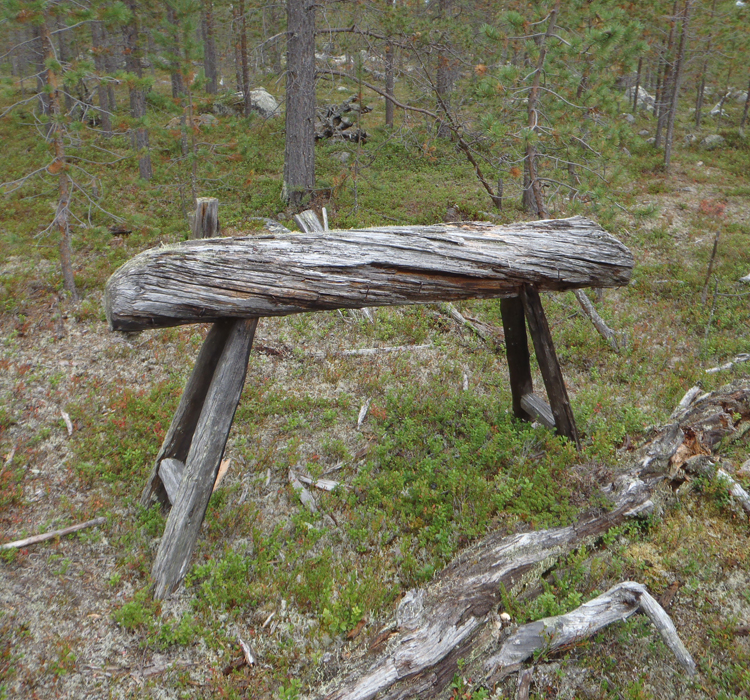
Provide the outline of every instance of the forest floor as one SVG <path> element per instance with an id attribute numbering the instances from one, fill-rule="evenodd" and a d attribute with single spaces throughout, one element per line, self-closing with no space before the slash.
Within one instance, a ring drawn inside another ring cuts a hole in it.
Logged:
<path id="1" fill-rule="evenodd" d="M 9 202 L 10 219 L 0 226 L 0 541 L 5 542 L 103 516 L 107 524 L 52 541 L 3 552 L 0 558 L 0 698 L 293 698 L 311 695 L 373 641 L 406 590 L 429 583 L 436 572 L 489 531 L 516 532 L 568 523 L 601 499 L 597 488 L 621 459 L 667 418 L 685 391 L 698 383 L 707 391 L 750 374 L 750 363 L 708 375 L 706 371 L 750 350 L 750 289 L 737 280 L 750 272 L 750 143 L 734 133 L 720 150 L 679 149 L 671 175 L 660 172 L 658 156 L 634 131 L 611 209 L 580 211 L 558 201 L 554 217 L 584 212 L 633 249 L 637 263 L 630 287 L 607 291 L 595 306 L 627 343 L 619 355 L 611 351 L 579 309 L 572 293 L 545 295 L 544 301 L 583 441 L 581 452 L 543 428 L 512 419 L 498 301 L 460 303 L 461 313 L 486 325 L 494 339 L 486 343 L 433 305 L 376 310 L 374 321 L 335 312 L 260 321 L 242 398 L 225 456 L 232 460 L 226 478 L 213 495 L 186 583 L 166 602 L 152 600 L 148 577 L 164 524 L 164 513 L 137 505 L 141 491 L 207 328 L 195 326 L 122 335 L 108 331 L 101 308 L 103 283 L 119 264 L 146 247 L 183 238 L 186 228 L 173 201 L 169 217 L 153 213 L 167 207 L 169 191 L 126 180 L 112 207 L 134 224 L 131 236 L 113 236 L 103 224 L 77 234 L 75 264 L 84 299 L 75 305 L 61 293 L 54 247 L 34 237 L 43 209 L 18 196 Z M 694 478 L 669 498 L 662 513 L 616 530 L 557 565 L 537 598 L 516 601 L 509 611 L 517 623 L 570 610 L 621 580 L 641 581 L 656 597 L 675 587 L 668 611 L 699 668 L 697 680 L 687 680 L 644 616 L 634 617 L 563 653 L 534 660 L 533 698 L 745 698 L 750 696 L 750 530 L 747 517 L 721 489 Z M 388 166 L 423 182 L 398 189 L 390 206 L 382 189 L 363 181 L 355 201 L 348 183 L 329 173 L 337 189 L 327 202 L 335 226 L 392 222 L 376 213 L 433 224 L 462 201 L 461 215 L 477 216 L 483 206 L 470 170 L 456 164 L 452 147 L 438 142 L 439 151 L 415 166 L 399 144 Z M 289 484 L 289 470 L 340 482 L 334 493 L 315 492 L 318 512 L 306 510 Z M 250 215 L 277 216 L 264 197 L 227 208 L 225 234 L 258 230 Z M 748 489 L 750 441 L 748 433 L 719 447 L 717 457 Z M 443 695 L 456 698 L 508 697 L 509 687 L 489 688 L 459 673 Z M 205 136 L 259 150 L 269 127 L 256 124 L 243 134 L 238 119 L 230 132 Z M 427 346 L 365 357 L 341 355 L 340 349 Z M 255 666 L 241 666 L 238 637 L 253 645 Z M 263 179 L 259 168 L 236 174 L 237 182 Z M 377 173 L 374 159 L 370 179 L 398 180 L 399 172 Z M 717 233 L 722 234 L 707 287 L 708 263 Z M 335 147 L 322 146 L 323 168 L 332 166 Z M 446 182 L 437 200 L 424 182 Z M 524 216 L 511 209 L 505 221 Z"/>

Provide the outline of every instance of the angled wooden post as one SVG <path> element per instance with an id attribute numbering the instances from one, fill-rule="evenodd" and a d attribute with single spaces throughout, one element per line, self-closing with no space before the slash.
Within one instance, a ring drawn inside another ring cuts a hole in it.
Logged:
<path id="1" fill-rule="evenodd" d="M 505 340 L 506 353 L 512 397 L 513 412 L 516 417 L 525 420 L 529 420 L 533 417 L 524 409 L 521 403 L 523 397 L 533 392 L 530 358 L 526 332 L 526 326 L 523 303 L 519 296 L 501 299 L 501 311 Z"/>
<path id="2" fill-rule="evenodd" d="M 557 431 L 575 443 L 580 450 L 580 442 L 572 410 L 551 335 L 538 290 L 532 284 L 523 284 L 521 297 L 535 351 L 547 392 Z"/>
<path id="3" fill-rule="evenodd" d="M 231 321 L 231 328 L 207 392 L 187 457 L 183 476 L 161 540 L 152 571 L 156 598 L 167 598 L 179 584 L 187 572 L 193 550 L 207 507 L 244 383 L 249 356 L 258 318 Z"/>
<path id="4" fill-rule="evenodd" d="M 205 339 L 183 393 L 180 402 L 156 459 L 152 472 L 142 494 L 140 502 L 145 507 L 149 506 L 154 496 L 165 506 L 171 503 L 159 472 L 163 460 L 172 459 L 185 463 L 204 402 L 217 366 L 233 324 L 230 319 L 214 323 Z"/>

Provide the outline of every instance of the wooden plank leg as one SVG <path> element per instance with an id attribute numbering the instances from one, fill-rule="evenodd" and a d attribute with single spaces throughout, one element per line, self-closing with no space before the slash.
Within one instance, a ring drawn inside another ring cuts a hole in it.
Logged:
<path id="1" fill-rule="evenodd" d="M 522 405 L 521 401 L 524 396 L 533 392 L 532 378 L 530 364 L 530 355 L 528 347 L 523 302 L 519 296 L 501 299 L 501 312 L 505 338 L 505 342 L 512 397 L 513 412 L 516 417 L 525 420 L 531 420 L 532 416 Z"/>
<path id="2" fill-rule="evenodd" d="M 234 321 L 225 320 L 214 323 L 205 339 L 183 393 L 180 402 L 156 459 L 150 476 L 140 499 L 141 505 L 148 508 L 154 496 L 164 505 L 169 505 L 170 501 L 159 474 L 159 466 L 162 460 L 169 458 L 185 462 L 209 387 Z"/>
<path id="3" fill-rule="evenodd" d="M 521 298 L 540 369 L 542 374 L 558 433 L 568 437 L 580 450 L 580 443 L 572 410 L 559 363 L 557 358 L 545 313 L 542 306 L 539 293 L 533 285 L 525 284 L 522 288 Z"/>
<path id="4" fill-rule="evenodd" d="M 152 577 L 155 583 L 155 598 L 166 598 L 173 592 L 185 576 L 210 497 L 244 383 L 249 355 L 258 318 L 234 321 L 208 390 L 186 461 L 184 474 L 162 538 L 152 570 Z"/>

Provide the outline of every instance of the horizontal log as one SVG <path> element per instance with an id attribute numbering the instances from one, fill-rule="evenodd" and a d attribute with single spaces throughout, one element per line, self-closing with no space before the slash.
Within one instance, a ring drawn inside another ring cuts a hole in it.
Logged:
<path id="1" fill-rule="evenodd" d="M 561 290 L 588 287 L 613 287 L 628 284 L 634 262 L 629 250 L 597 224 L 580 216 L 567 219 L 527 222 L 504 226 L 481 222 L 428 226 L 400 226 L 325 232 L 199 240 L 152 249 L 139 254 L 113 274 L 106 286 L 105 305 L 110 328 L 123 331 L 256 316 L 273 316 L 332 309 L 398 305 L 477 298 L 493 298 L 517 295 L 522 284 L 531 284 L 540 290 Z"/>

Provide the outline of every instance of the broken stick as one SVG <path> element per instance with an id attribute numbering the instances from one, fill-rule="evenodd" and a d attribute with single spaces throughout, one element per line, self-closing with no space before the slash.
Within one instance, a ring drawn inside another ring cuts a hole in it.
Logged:
<path id="1" fill-rule="evenodd" d="M 626 619 L 640 610 L 648 616 L 687 673 L 692 676 L 696 673 L 695 663 L 680 639 L 669 616 L 643 585 L 636 582 L 629 581 L 618 584 L 605 593 L 595 598 L 566 614 L 542 619 L 522 626 L 505 640 L 499 652 L 485 662 L 484 669 L 491 681 L 495 682 L 520 669 L 521 664 L 537 652 L 551 652 L 578 642 L 593 635 L 610 624 Z"/>
<path id="2" fill-rule="evenodd" d="M 584 312 L 599 333 L 616 353 L 620 350 L 615 332 L 607 326 L 605 322 L 598 313 L 593 304 L 588 298 L 583 290 L 577 289 L 574 294 Z"/>
<path id="3" fill-rule="evenodd" d="M 24 539 L 11 542 L 0 545 L 0 550 L 26 547 L 27 546 L 59 537 L 74 533 L 83 529 L 104 524 L 106 520 L 105 516 L 91 520 L 61 529 L 29 537 Z"/>

